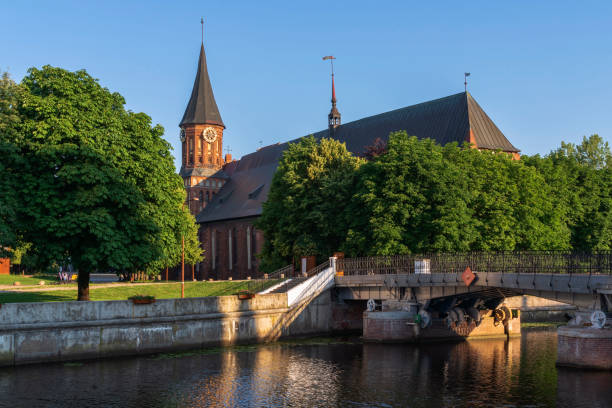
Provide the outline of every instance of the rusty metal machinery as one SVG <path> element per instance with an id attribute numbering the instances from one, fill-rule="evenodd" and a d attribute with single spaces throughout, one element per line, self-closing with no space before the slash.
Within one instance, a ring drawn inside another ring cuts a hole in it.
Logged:
<path id="1" fill-rule="evenodd" d="M 502 306 L 498 308 L 493 311 L 494 322 L 494 326 L 498 326 L 500 324 L 507 324 L 507 323 L 512 317 L 512 312 L 507 306 L 503 305 Z"/>

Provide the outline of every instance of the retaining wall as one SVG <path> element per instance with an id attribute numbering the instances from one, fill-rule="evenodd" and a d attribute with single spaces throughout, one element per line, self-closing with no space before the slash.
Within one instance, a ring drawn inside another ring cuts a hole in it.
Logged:
<path id="1" fill-rule="evenodd" d="M 523 322 L 556 321 L 565 322 L 568 320 L 567 316 L 572 314 L 577 310 L 576 306 L 569 304 L 529 295 L 524 295 L 520 296 L 510 297 L 504 300 L 505 304 L 512 309 L 521 309 L 521 319 Z"/>
<path id="2" fill-rule="evenodd" d="M 563 366 L 599 369 L 612 370 L 612 329 L 606 328 L 602 329 L 598 329 L 587 327 L 577 327 L 563 326 L 558 328 L 557 333 L 557 364 Z"/>
<path id="3" fill-rule="evenodd" d="M 329 290 L 312 299 L 288 309 L 287 294 L 259 295 L 249 300 L 240 300 L 235 296 L 178 299 L 161 299 L 150 305 L 135 305 L 130 301 L 112 301 L 25 303 L 4 304 L 0 309 L 0 366 L 141 354 L 241 343 L 273 341 L 281 337 L 326 333 L 331 329 L 331 296 Z"/>

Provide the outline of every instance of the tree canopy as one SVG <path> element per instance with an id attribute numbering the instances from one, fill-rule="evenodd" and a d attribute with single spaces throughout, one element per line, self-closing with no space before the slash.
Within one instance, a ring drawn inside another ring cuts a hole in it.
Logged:
<path id="1" fill-rule="evenodd" d="M 60 68 L 46 66 L 41 69 L 32 68 L 19 85 L 10 84 L 11 92 L 1 91 L 0 116 L 0 147 L 11 154 L 0 169 L 1 176 L 14 196 L 4 196 L 0 238 L 10 246 L 23 242 L 32 243 L 28 255 L 37 266 L 73 264 L 79 273 L 79 299 L 88 299 L 89 273 L 96 270 L 134 271 L 143 270 L 153 273 L 165 266 L 172 266 L 179 262 L 181 235 L 186 234 L 189 245 L 197 243 L 194 219 L 183 206 L 185 195 L 181 179 L 175 172 L 169 144 L 162 139 L 163 131 L 160 125 L 152 126 L 150 117 L 143 113 L 135 113 L 124 109 L 124 97 L 105 88 L 83 70 L 70 72 Z M 197 260 L 197 249 L 189 248 Z"/>
<path id="2" fill-rule="evenodd" d="M 523 161 L 525 165 L 536 168 L 538 172 L 542 174 L 551 190 L 549 199 L 558 204 L 564 224 L 570 230 L 570 248 L 578 250 L 607 250 L 612 248 L 612 156 L 609 145 L 598 134 L 583 138 L 582 144 L 562 143 L 560 148 L 543 157 L 538 156 L 524 157 Z"/>
<path id="3" fill-rule="evenodd" d="M 306 255 L 314 255 L 320 259 L 328 256 L 339 248 L 346 235 L 347 221 L 342 218 L 348 215 L 343 208 L 350 200 L 356 170 L 362 162 L 347 151 L 345 145 L 333 139 L 323 139 L 319 141 L 310 136 L 290 145 L 283 155 L 273 179 L 267 201 L 263 207 L 263 213 L 255 226 L 262 230 L 266 238 L 261 256 L 262 260 L 261 266 L 262 270 L 270 270 L 287 265 L 295 257 Z"/>
<path id="4" fill-rule="evenodd" d="M 297 255 L 315 255 L 324 258 L 339 250 L 353 256 L 435 252 L 521 250 L 591 250 L 612 248 L 612 177 L 609 146 L 596 134 L 586 139 L 578 146 L 567 144 L 545 156 L 523 156 L 519 161 L 502 152 L 484 151 L 454 144 L 441 146 L 431 139 L 422 140 L 402 132 L 391 133 L 387 143 L 377 142 L 368 150 L 367 163 L 355 158 L 336 140 L 307 138 L 291 145 L 282 157 L 259 223 L 266 237 L 266 245 L 262 254 L 262 264 L 279 266 Z"/>
<path id="5" fill-rule="evenodd" d="M 484 152 L 451 144 L 442 147 L 430 139 L 421 140 L 400 131 L 390 135 L 386 153 L 375 158 L 360 168 L 350 211 L 354 214 L 344 248 L 348 254 L 387 255 L 409 253 L 490 250 L 541 249 L 561 249 L 567 247 L 568 233 L 561 228 L 552 205 L 548 199 L 544 178 L 533 169 L 513 160 L 509 155 Z"/>

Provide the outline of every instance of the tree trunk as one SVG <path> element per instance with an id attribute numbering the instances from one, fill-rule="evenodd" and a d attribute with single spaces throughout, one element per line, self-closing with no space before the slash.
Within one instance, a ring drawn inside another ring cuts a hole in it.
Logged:
<path id="1" fill-rule="evenodd" d="M 90 272 L 86 271 L 78 270 L 78 296 L 77 301 L 89 301 L 89 288 Z"/>

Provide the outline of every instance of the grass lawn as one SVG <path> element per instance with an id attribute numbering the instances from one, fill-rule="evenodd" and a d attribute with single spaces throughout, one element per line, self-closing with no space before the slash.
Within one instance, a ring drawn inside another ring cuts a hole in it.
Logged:
<path id="1" fill-rule="evenodd" d="M 40 275 L 35 275 L 31 277 L 24 276 L 20 275 L 0 275 L 0 285 L 13 285 L 14 282 L 18 281 L 22 285 L 37 285 L 41 280 L 45 282 L 46 285 L 52 282 L 58 282 L 57 275 L 42 274 Z"/>
<path id="2" fill-rule="evenodd" d="M 568 324 L 565 322 L 522 322 L 521 325 L 522 328 L 556 328 L 560 326 Z"/>
<path id="3" fill-rule="evenodd" d="M 129 296 L 140 295 L 151 295 L 158 299 L 169 298 L 180 298 L 181 283 L 160 283 L 153 285 L 141 285 L 135 284 L 128 286 L 97 288 L 90 289 L 90 300 L 126 300 Z M 24 292 L 20 291 L 0 292 L 0 303 L 46 302 L 67 301 L 76 300 L 77 293 L 75 285 L 75 290 L 50 290 L 35 292 Z M 199 297 L 233 295 L 240 290 L 248 288 L 248 281 L 221 281 L 217 282 L 185 282 L 185 297 Z M 268 287 L 276 283 L 276 280 L 270 280 L 266 282 Z"/>

